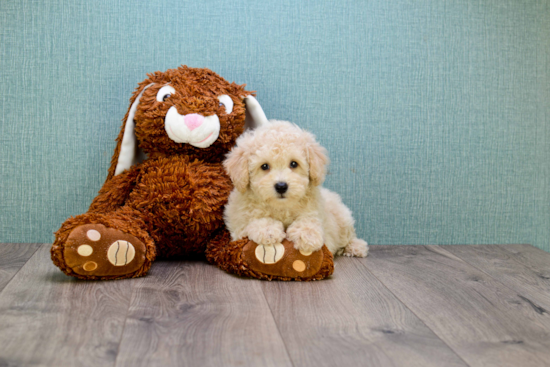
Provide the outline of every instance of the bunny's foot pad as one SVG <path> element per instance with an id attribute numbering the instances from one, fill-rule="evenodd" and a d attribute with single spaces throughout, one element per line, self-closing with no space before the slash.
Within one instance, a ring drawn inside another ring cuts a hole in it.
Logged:
<path id="1" fill-rule="evenodd" d="M 222 231 L 209 245 L 206 252 L 206 256 L 209 261 L 225 271 L 241 276 L 266 280 L 297 281 L 303 281 L 320 280 L 332 275 L 334 270 L 333 255 L 324 245 L 321 250 L 311 253 L 302 253 L 295 249 L 292 242 L 285 240 L 280 244 L 273 246 L 261 246 L 247 238 L 240 239 L 236 241 L 230 241 L 228 231 Z"/>
<path id="2" fill-rule="evenodd" d="M 75 227 L 71 232 L 66 240 L 63 252 L 66 267 L 78 276 L 88 278 L 105 278 L 109 279 L 132 277 L 137 273 L 141 273 L 146 262 L 146 247 L 144 243 L 134 236 L 113 228 L 109 228 L 101 224 L 86 224 Z"/>
<path id="3" fill-rule="evenodd" d="M 248 265 L 251 270 L 268 275 L 277 276 L 294 279 L 301 278 L 305 279 L 313 277 L 320 271 L 323 264 L 323 259 L 325 255 L 323 250 L 309 253 L 303 252 L 295 249 L 293 243 L 285 239 L 282 243 L 274 246 L 265 246 L 259 245 L 250 240 L 243 248 L 243 259 Z"/>

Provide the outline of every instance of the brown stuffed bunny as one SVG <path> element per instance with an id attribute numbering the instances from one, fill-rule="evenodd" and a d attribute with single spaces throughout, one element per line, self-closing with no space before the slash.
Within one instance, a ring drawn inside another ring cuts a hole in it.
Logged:
<path id="1" fill-rule="evenodd" d="M 83 279 L 117 279 L 141 276 L 147 272 L 156 256 L 165 258 L 188 257 L 206 254 L 209 260 L 225 270 L 242 275 L 265 279 L 320 279 L 332 273 L 332 258 L 327 250 L 320 251 L 307 276 L 294 276 L 285 269 L 264 271 L 247 262 L 254 250 L 253 245 L 243 240 L 231 243 L 223 222 L 223 208 L 233 187 L 221 163 L 239 135 L 246 129 L 266 123 L 266 117 L 256 99 L 241 86 L 228 82 L 210 70 L 183 67 L 149 74 L 147 79 L 140 83 L 130 101 L 130 107 L 125 117 L 106 181 L 86 213 L 67 219 L 55 234 L 56 238 L 51 250 L 52 261 L 66 274 Z M 289 251 L 288 262 L 298 251 Z"/>

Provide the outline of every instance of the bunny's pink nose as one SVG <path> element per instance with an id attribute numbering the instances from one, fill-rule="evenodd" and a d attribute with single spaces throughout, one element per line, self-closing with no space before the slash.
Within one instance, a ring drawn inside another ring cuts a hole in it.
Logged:
<path id="1" fill-rule="evenodd" d="M 198 114 L 192 113 L 194 114 L 189 114 L 184 116 L 184 121 L 186 125 L 191 131 L 203 124 L 204 118 L 204 117 Z"/>

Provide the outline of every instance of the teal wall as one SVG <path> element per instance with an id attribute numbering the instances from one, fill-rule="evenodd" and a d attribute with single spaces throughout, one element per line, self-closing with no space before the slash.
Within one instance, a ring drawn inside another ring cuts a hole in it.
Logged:
<path id="1" fill-rule="evenodd" d="M 332 163 L 326 186 L 339 192 L 355 214 L 359 234 L 371 244 L 444 244 L 531 243 L 550 252 L 550 6 L 548 1 L 500 0 L 489 1 L 413 0 L 347 1 L 207 1 L 157 0 L 147 1 L 1 0 L 0 5 L 0 242 L 52 242 L 54 232 L 66 217 L 84 212 L 103 182 L 117 134 L 132 91 L 148 72 L 180 66 L 209 67 L 229 80 L 244 83 L 257 92 L 268 118 L 288 119 L 314 132 L 330 152 Z"/>

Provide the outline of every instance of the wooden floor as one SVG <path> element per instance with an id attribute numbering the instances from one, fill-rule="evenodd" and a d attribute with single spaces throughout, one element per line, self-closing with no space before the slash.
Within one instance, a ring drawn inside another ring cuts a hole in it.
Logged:
<path id="1" fill-rule="evenodd" d="M 269 282 L 237 278 L 203 262 L 156 262 L 147 277 L 117 281 L 80 281 L 64 276 L 50 261 L 48 244 L 0 244 L 0 366 L 522 366 L 550 366 L 550 254 L 528 245 L 484 246 L 372 246 L 368 259 L 337 258 L 335 272 L 331 279 L 310 283 Z"/>

